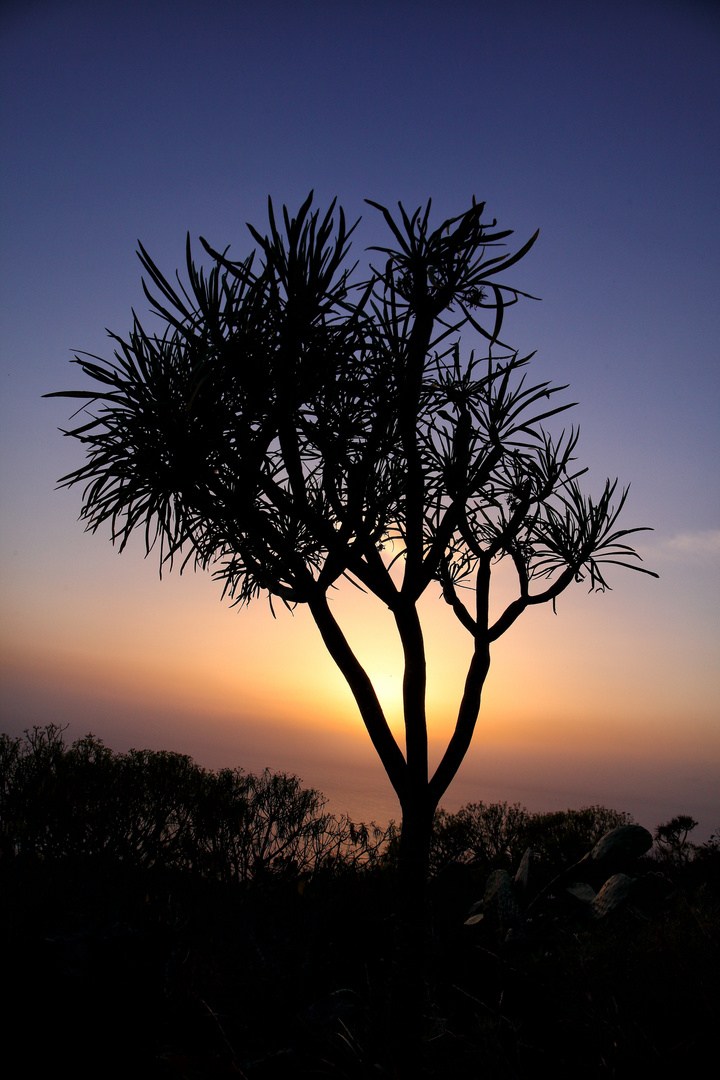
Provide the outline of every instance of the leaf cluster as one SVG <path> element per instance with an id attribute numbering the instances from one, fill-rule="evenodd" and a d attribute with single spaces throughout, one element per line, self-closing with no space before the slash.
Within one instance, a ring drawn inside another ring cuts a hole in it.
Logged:
<path id="1" fill-rule="evenodd" d="M 268 234 L 248 226 L 258 249 L 240 262 L 202 242 L 212 268 L 196 267 L 188 237 L 185 282 L 167 279 L 141 245 L 144 285 L 160 330 L 149 333 L 133 313 L 133 328 L 125 339 L 113 333 L 114 359 L 78 354 L 76 361 L 95 387 L 52 395 L 80 399 L 84 421 L 64 433 L 80 441 L 88 457 L 59 483 L 83 486 L 82 518 L 93 532 L 106 523 L 121 549 L 136 529 L 143 530 L 146 550 L 159 547 L 161 567 L 179 560 L 214 569 L 228 594 L 241 604 L 264 592 L 291 605 L 322 596 L 344 576 L 376 594 L 393 610 L 401 602 L 384 550 L 404 561 L 403 601 L 414 602 L 434 580 L 466 629 L 476 635 L 479 615 L 462 602 L 460 590 L 501 558 L 511 559 L 517 573 L 518 597 L 489 631 L 492 641 L 530 604 L 553 600 L 570 582 L 588 577 L 591 589 L 605 589 L 608 563 L 640 569 L 625 537 L 640 530 L 616 528 L 628 492 L 609 480 L 597 500 L 582 494 L 574 461 L 577 430 L 550 435 L 543 425 L 572 406 L 556 399 L 564 387 L 526 381 L 529 356 L 497 352 L 505 309 L 526 294 L 496 279 L 530 251 L 536 235 L 512 254 L 503 247 L 510 232 L 485 222 L 482 202 L 431 230 L 430 205 L 409 215 L 400 203 L 397 217 L 376 202 L 394 245 L 374 248 L 386 261 L 357 284 L 345 262 L 353 231 L 334 202 L 324 216 L 312 210 L 312 192 L 294 218 L 284 209 L 279 223 L 270 201 Z M 486 341 L 486 356 L 461 350 L 462 330 Z"/>

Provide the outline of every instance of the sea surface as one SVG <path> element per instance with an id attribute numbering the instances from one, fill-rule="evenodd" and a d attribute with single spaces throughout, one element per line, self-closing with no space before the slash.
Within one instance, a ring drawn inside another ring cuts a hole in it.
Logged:
<path id="1" fill-rule="evenodd" d="M 450 813 L 469 803 L 519 803 L 532 812 L 578 809 L 590 805 L 603 805 L 614 810 L 629 812 L 635 821 L 653 832 L 658 824 L 679 814 L 691 813 L 699 823 L 692 836 L 693 842 L 703 843 L 720 830 L 720 807 L 711 801 L 693 799 L 690 791 L 677 790 L 657 793 L 653 784 L 634 785 L 621 783 L 617 787 L 587 786 L 582 778 L 574 784 L 539 776 L 535 779 L 522 773 L 514 783 L 501 776 L 496 784 L 470 765 L 462 768 L 441 801 L 441 805 Z M 328 800 L 328 810 L 337 814 L 347 813 L 354 821 L 374 822 L 383 826 L 391 820 L 400 823 L 401 815 L 398 800 L 379 763 L 317 762 L 297 771 L 302 775 L 304 786 L 311 786 L 322 792 Z"/>

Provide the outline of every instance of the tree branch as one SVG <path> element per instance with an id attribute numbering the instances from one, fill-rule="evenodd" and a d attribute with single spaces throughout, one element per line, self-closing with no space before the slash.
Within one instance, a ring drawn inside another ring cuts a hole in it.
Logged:
<path id="1" fill-rule="evenodd" d="M 401 593 L 393 612 L 404 653 L 403 701 L 408 778 L 415 791 L 426 788 L 428 777 L 428 746 L 425 698 L 426 694 L 426 661 L 423 634 L 415 603 L 405 601 Z"/>
<path id="2" fill-rule="evenodd" d="M 318 591 L 309 601 L 309 608 L 327 649 L 348 683 L 360 711 L 367 730 L 395 791 L 402 803 L 407 782 L 407 764 L 386 720 L 381 706 L 369 677 L 351 649 L 339 625 L 331 612 L 325 595 Z"/>
<path id="3" fill-rule="evenodd" d="M 490 579 L 490 557 L 483 556 L 480 561 L 476 582 L 477 614 L 475 640 L 475 647 L 467 675 L 463 694 L 454 731 L 447 748 L 429 784 L 430 796 L 436 806 L 455 776 L 471 743 L 480 708 L 482 689 L 490 667 L 490 638 L 487 630 L 488 622 Z"/>

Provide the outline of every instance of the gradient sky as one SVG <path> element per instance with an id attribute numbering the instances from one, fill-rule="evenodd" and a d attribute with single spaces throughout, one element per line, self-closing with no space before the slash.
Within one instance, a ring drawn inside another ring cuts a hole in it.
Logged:
<path id="1" fill-rule="evenodd" d="M 654 526 L 637 544 L 659 581 L 617 569 L 611 593 L 592 597 L 579 585 L 551 609 L 530 611 L 496 647 L 474 745 L 444 805 L 507 799 L 545 810 L 598 802 L 631 811 L 648 827 L 676 813 L 694 813 L 705 836 L 720 826 L 719 619 L 720 602 L 719 366 L 720 18 L 716 3 L 621 0 L 574 2 L 299 2 L 226 0 L 89 3 L 6 1 L 1 9 L 2 220 L 0 376 L 2 389 L 2 729 L 16 734 L 31 723 L 68 722 L 71 739 L 92 730 L 117 750 L 138 746 L 183 750 L 208 766 L 282 767 L 327 792 L 333 808 L 380 819 L 399 812 L 351 701 L 306 612 L 271 614 L 263 601 L 238 613 L 220 602 L 220 588 L 207 575 L 159 576 L 139 541 L 118 557 L 106 535 L 86 536 L 77 522 L 81 492 L 53 490 L 57 477 L 79 465 L 82 449 L 56 431 L 69 418 L 69 402 L 41 400 L 42 393 L 84 385 L 68 362 L 74 349 L 109 355 L 106 327 L 125 334 L 132 309 L 147 313 L 135 251 L 138 238 L 167 273 L 183 263 L 186 232 L 241 257 L 253 246 L 244 223 L 265 227 L 267 195 L 295 210 L 312 187 L 321 207 L 337 195 L 351 218 L 363 214 L 354 252 L 385 239 L 379 219 L 363 198 L 414 208 L 431 196 L 439 219 L 465 210 L 474 194 L 521 243 L 539 227 L 540 240 L 508 280 L 538 297 L 509 311 L 503 337 L 523 351 L 537 350 L 535 375 L 569 385 L 581 431 L 579 455 L 595 492 L 609 475 L 633 482 L 623 524 Z M 423 608 L 431 650 L 430 708 L 435 755 L 451 724 L 469 654 L 467 636 L 431 589 Z M 351 635 L 393 717 L 400 679 L 397 646 L 381 612 L 352 593 L 336 600 Z"/>

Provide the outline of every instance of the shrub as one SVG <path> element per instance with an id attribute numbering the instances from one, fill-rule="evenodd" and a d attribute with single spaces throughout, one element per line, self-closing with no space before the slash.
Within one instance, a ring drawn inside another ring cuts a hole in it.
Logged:
<path id="1" fill-rule="evenodd" d="M 124 754 L 115 753 L 92 733 L 67 746 L 63 727 L 51 724 L 26 730 L 24 737 L 0 736 L 0 835 L 3 854 L 11 860 L 52 863 L 91 859 L 141 869 L 157 868 L 190 872 L 221 881 L 248 881 L 271 874 L 298 876 L 365 866 L 377 862 L 385 849 L 388 832 L 325 812 L 326 799 L 315 790 L 303 788 L 297 776 L 267 771 L 255 776 L 240 769 L 206 770 L 188 756 L 170 752 L 132 749 Z"/>
<path id="2" fill-rule="evenodd" d="M 486 804 L 479 802 L 466 805 L 453 815 L 441 809 L 435 816 L 430 856 L 431 872 L 437 873 L 452 862 L 478 864 L 485 868 L 506 868 L 519 860 L 532 816 L 526 808 L 516 804 L 509 805 L 505 802 L 496 804 Z"/>

